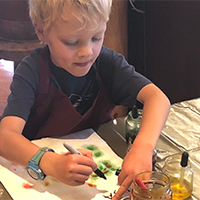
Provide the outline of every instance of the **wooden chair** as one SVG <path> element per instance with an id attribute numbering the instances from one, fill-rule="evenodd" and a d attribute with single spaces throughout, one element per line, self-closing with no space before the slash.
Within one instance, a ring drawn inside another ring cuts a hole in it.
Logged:
<path id="1" fill-rule="evenodd" d="M 0 63 L 0 119 L 5 107 L 7 103 L 7 98 L 10 92 L 10 86 L 12 79 L 14 71 L 14 67 L 2 64 L 1 60 Z"/>

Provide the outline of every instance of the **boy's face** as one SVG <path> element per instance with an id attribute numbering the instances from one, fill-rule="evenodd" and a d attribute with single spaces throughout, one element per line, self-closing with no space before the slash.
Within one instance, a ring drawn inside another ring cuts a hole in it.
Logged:
<path id="1" fill-rule="evenodd" d="M 86 75 L 99 54 L 101 49 L 104 37 L 104 34 L 106 30 L 106 22 L 100 24 L 94 29 L 88 25 L 85 27 L 80 29 L 81 23 L 70 13 L 67 12 L 63 15 L 70 20 L 67 23 L 60 18 L 51 26 L 50 30 L 38 33 L 36 26 L 37 33 L 41 41 L 45 42 L 49 46 L 51 58 L 53 63 L 57 66 L 62 68 L 66 70 L 73 75 L 78 77 Z"/>

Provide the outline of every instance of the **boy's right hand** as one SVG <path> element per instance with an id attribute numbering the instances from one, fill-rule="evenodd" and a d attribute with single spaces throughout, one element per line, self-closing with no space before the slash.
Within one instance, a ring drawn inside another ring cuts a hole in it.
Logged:
<path id="1" fill-rule="evenodd" d="M 92 152 L 88 150 L 83 149 L 79 149 L 79 150 L 82 155 L 67 153 L 63 154 L 59 154 L 51 152 L 46 152 L 42 158 L 40 162 L 40 167 L 45 174 L 51 176 L 68 185 L 72 186 L 76 186 L 84 184 L 89 178 L 93 171 L 97 169 L 97 166 L 92 157 Z"/>

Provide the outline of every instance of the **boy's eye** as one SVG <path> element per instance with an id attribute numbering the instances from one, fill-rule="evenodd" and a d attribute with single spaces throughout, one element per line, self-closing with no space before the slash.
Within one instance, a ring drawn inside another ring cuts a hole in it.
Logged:
<path id="1" fill-rule="evenodd" d="M 102 39 L 102 37 L 98 38 L 93 38 L 91 39 L 95 42 L 96 41 L 101 41 Z"/>
<path id="2" fill-rule="evenodd" d="M 68 46 L 76 46 L 78 43 L 78 41 L 73 42 L 69 42 L 65 41 L 64 44 Z"/>

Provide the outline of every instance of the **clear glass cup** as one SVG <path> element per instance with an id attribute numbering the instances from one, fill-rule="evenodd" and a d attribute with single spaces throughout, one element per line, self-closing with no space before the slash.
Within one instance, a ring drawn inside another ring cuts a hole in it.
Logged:
<path id="1" fill-rule="evenodd" d="M 171 189 L 173 193 L 173 199 L 176 200 L 181 200 L 185 199 L 191 195 L 193 190 L 193 170 L 191 166 L 189 161 L 188 160 L 188 165 L 185 167 L 181 167 L 180 162 L 181 164 L 181 154 L 175 154 L 177 155 L 169 156 L 165 161 L 165 163 L 162 169 L 162 172 L 166 174 L 170 179 L 171 183 Z"/>
<path id="2" fill-rule="evenodd" d="M 156 200 L 160 199 L 164 200 L 167 200 L 172 199 L 172 192 L 170 186 L 170 181 L 169 177 L 161 172 L 150 171 L 146 171 L 138 174 L 134 177 L 131 190 L 131 200 L 149 200 L 147 199 Z M 138 185 L 138 182 L 137 184 L 136 180 L 138 177 L 144 184 L 146 188 L 144 188 Z"/>
<path id="3" fill-rule="evenodd" d="M 137 118 L 133 118 L 132 113 L 132 111 L 129 112 L 126 120 L 126 124 L 125 129 L 126 127 L 125 134 L 126 142 L 128 146 L 127 148 L 127 152 L 129 151 L 132 146 L 133 142 L 135 139 L 139 131 L 142 120 L 142 111 L 143 113 L 142 109 L 137 109 L 138 113 L 138 117 Z"/>
<path id="4" fill-rule="evenodd" d="M 131 134 L 131 132 L 133 132 L 137 134 L 139 131 L 142 120 L 142 115 L 143 111 L 142 109 L 138 109 L 138 116 L 137 118 L 133 118 L 132 114 L 132 110 L 131 112 L 130 110 L 127 116 L 126 123 L 126 134 Z"/>
<path id="5" fill-rule="evenodd" d="M 137 109 L 138 113 L 138 117 L 137 118 L 133 118 L 132 113 L 132 111 L 129 112 L 126 120 L 126 124 L 125 137 L 127 145 L 127 149 L 126 152 L 128 153 L 131 148 L 134 141 L 140 129 L 141 124 L 142 122 L 142 118 L 143 110 L 141 109 Z M 152 157 L 152 170 L 155 170 L 155 165 L 157 157 L 157 151 L 155 148 Z"/>

